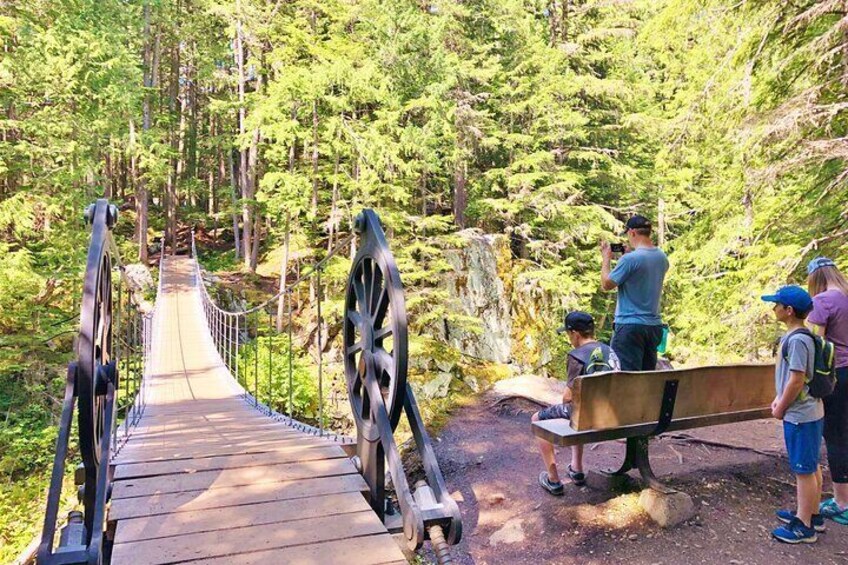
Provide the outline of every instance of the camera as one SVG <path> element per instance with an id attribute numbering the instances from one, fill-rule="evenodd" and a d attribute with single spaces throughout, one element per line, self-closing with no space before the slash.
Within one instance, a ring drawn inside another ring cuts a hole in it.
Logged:
<path id="1" fill-rule="evenodd" d="M 610 246 L 611 251 L 614 253 L 624 254 L 625 252 L 625 247 L 623 243 L 612 243 Z"/>

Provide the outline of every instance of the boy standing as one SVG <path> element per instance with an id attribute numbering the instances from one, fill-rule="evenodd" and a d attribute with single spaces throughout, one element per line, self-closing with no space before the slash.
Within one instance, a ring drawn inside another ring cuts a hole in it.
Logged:
<path id="1" fill-rule="evenodd" d="M 562 404 L 556 404 L 532 415 L 532 422 L 562 418 L 570 420 L 571 414 L 572 389 L 576 378 L 592 373 L 618 369 L 618 361 L 610 348 L 595 339 L 594 320 L 590 314 L 580 311 L 574 311 L 566 315 L 563 326 L 556 330 L 558 334 L 566 333 L 573 348 L 567 359 L 567 381 Z M 563 494 L 564 488 L 559 476 L 555 459 L 554 446 L 549 442 L 537 437 L 537 441 L 546 469 L 539 476 L 540 485 L 552 495 L 559 496 Z M 578 486 L 585 484 L 585 476 L 582 463 L 583 445 L 576 445 L 571 448 L 572 457 L 567 469 L 568 477 Z"/>
<path id="2" fill-rule="evenodd" d="M 776 367 L 775 380 L 777 395 L 771 406 L 773 416 L 783 421 L 785 441 L 791 469 L 796 478 L 797 496 L 797 511 L 777 510 L 777 518 L 788 525 L 779 527 L 772 532 L 773 537 L 784 543 L 814 543 L 817 539 L 817 531 L 824 531 L 824 520 L 818 513 L 822 489 L 822 476 L 819 464 L 820 448 L 822 442 L 824 410 L 822 400 L 810 396 L 808 385 L 814 374 L 815 360 L 815 344 L 810 336 L 800 331 L 804 329 L 804 321 L 814 306 L 810 295 L 800 287 L 792 285 L 780 288 L 775 294 L 762 296 L 762 300 L 774 303 L 775 318 L 786 325 L 787 331 L 781 340 Z"/>

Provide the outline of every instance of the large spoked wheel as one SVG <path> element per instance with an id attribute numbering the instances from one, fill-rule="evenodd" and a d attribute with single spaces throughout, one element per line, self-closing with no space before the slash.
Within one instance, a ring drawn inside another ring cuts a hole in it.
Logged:
<path id="1" fill-rule="evenodd" d="M 95 223 L 88 259 L 83 294 L 78 351 L 77 383 L 79 394 L 79 410 L 78 421 L 81 453 L 85 467 L 92 470 L 99 467 L 101 459 L 100 446 L 107 425 L 105 412 L 106 392 L 106 366 L 112 359 L 112 282 L 111 278 L 112 264 L 110 255 L 105 249 L 105 239 L 98 234 L 98 227 L 106 229 L 105 222 L 99 226 Z"/>
<path id="2" fill-rule="evenodd" d="M 376 379 L 379 384 L 392 429 L 396 428 L 403 410 L 406 392 L 407 366 L 407 320 L 403 291 L 397 267 L 388 247 L 377 217 L 373 211 L 367 210 L 357 218 L 357 227 L 364 236 L 361 247 L 354 260 L 349 278 L 346 296 L 344 329 L 345 371 L 350 401 L 357 427 L 366 438 L 373 441 L 379 437 L 365 380 L 369 377 Z"/>

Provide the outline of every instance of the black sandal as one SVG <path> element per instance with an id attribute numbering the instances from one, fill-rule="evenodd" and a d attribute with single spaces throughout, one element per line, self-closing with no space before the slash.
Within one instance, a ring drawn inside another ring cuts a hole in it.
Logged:
<path id="1" fill-rule="evenodd" d="M 569 477 L 576 486 L 583 486 L 586 482 L 586 478 L 583 472 L 575 472 L 569 463 L 567 468 L 567 472 Z"/>

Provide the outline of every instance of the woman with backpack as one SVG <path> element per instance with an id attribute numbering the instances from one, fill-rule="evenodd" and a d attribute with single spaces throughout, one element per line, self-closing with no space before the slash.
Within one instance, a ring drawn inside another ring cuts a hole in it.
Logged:
<path id="1" fill-rule="evenodd" d="M 824 398 L 824 436 L 834 493 L 834 497 L 820 503 L 820 514 L 840 524 L 848 525 L 848 281 L 832 260 L 825 257 L 819 257 L 810 261 L 807 267 L 809 293 L 813 298 L 814 308 L 806 320 L 812 330 L 834 344 L 837 382 L 833 392 Z"/>

